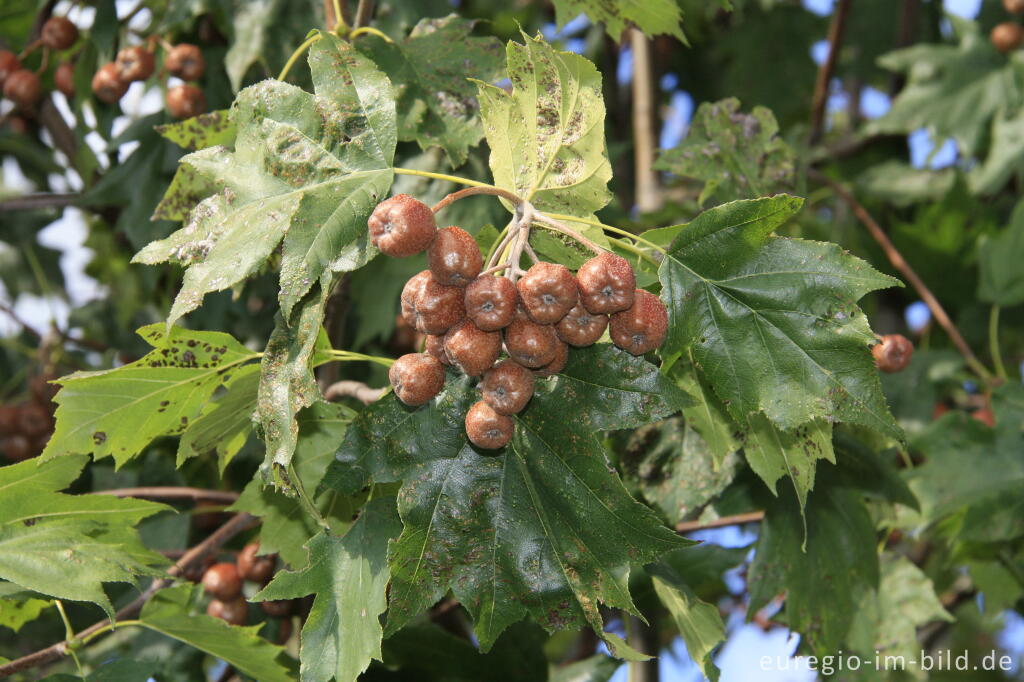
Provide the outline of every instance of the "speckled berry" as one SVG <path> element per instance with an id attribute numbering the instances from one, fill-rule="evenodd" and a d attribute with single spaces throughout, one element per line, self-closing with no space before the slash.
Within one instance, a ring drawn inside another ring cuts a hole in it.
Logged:
<path id="1" fill-rule="evenodd" d="M 504 331 L 505 348 L 511 358 L 520 364 L 530 368 L 540 368 L 550 363 L 554 359 L 559 341 L 552 325 L 541 325 L 523 317 L 518 317 Z"/>
<path id="2" fill-rule="evenodd" d="M 196 45 L 184 43 L 175 46 L 170 49 L 165 57 L 164 65 L 168 72 L 172 75 L 186 81 L 195 81 L 202 77 L 205 70 L 205 62 L 201 50 Z"/>
<path id="3" fill-rule="evenodd" d="M 429 269 L 419 273 L 409 280 L 403 289 L 401 303 L 403 317 L 418 330 L 426 334 L 442 335 L 465 317 L 464 296 L 464 289 L 460 287 L 446 286 L 435 281 Z"/>
<path id="4" fill-rule="evenodd" d="M 466 374 L 470 376 L 479 376 L 492 367 L 497 360 L 501 350 L 502 339 L 500 332 L 485 332 L 476 327 L 471 320 L 466 319 L 449 330 L 445 335 L 444 344 L 445 351 L 452 364 L 458 367 Z"/>
<path id="5" fill-rule="evenodd" d="M 10 74 L 6 79 L 3 86 L 3 95 L 19 107 L 23 109 L 30 109 L 39 101 L 42 95 L 42 87 L 38 76 L 33 72 L 22 68 Z"/>
<path id="6" fill-rule="evenodd" d="M 171 116 L 177 119 L 191 118 L 205 112 L 206 108 L 206 99 L 202 90 L 192 85 L 179 85 L 168 89 L 166 97 L 166 103 L 167 109 Z"/>
<path id="7" fill-rule="evenodd" d="M 238 596 L 229 600 L 213 599 L 209 604 L 206 611 L 208 615 L 222 620 L 232 625 L 241 626 L 247 622 L 248 614 L 248 604 L 243 596 Z"/>
<path id="8" fill-rule="evenodd" d="M 517 283 L 518 292 L 524 308 L 532 320 L 540 324 L 554 324 L 560 320 L 577 304 L 579 297 L 575 279 L 570 271 L 563 265 L 545 262 L 541 262 L 533 265 Z"/>
<path id="9" fill-rule="evenodd" d="M 552 361 L 542 367 L 535 370 L 536 375 L 544 377 L 554 375 L 560 373 L 567 365 L 569 348 L 567 344 L 561 341 L 557 341 L 555 347 L 555 353 Z"/>
<path id="10" fill-rule="evenodd" d="M 581 302 L 588 311 L 597 314 L 608 314 L 626 310 L 632 305 L 636 286 L 635 276 L 631 266 L 623 257 L 610 253 L 602 253 L 583 264 L 579 269 L 576 276 Z"/>
<path id="11" fill-rule="evenodd" d="M 479 448 L 486 449 L 497 449 L 506 445 L 511 438 L 514 428 L 514 423 L 512 419 L 493 410 L 486 402 L 478 401 L 471 406 L 465 417 L 465 429 L 470 441 Z"/>
<path id="12" fill-rule="evenodd" d="M 636 289 L 633 303 L 629 309 L 611 315 L 609 325 L 610 337 L 616 346 L 635 355 L 641 355 L 659 347 L 667 335 L 668 317 L 666 308 L 657 296 L 641 289 Z"/>
<path id="13" fill-rule="evenodd" d="M 429 267 L 436 281 L 446 285 L 464 287 L 477 278 L 482 268 L 483 260 L 479 247 L 471 235 L 457 226 L 449 226 L 439 231 L 427 250 Z"/>
<path id="14" fill-rule="evenodd" d="M 425 351 L 444 365 L 450 365 L 451 363 L 444 349 L 444 335 L 433 335 L 427 334 L 425 340 Z"/>
<path id="15" fill-rule="evenodd" d="M 73 98 L 75 94 L 74 75 L 74 65 L 69 62 L 62 62 L 56 69 L 54 73 L 54 80 L 57 90 L 69 99 Z"/>
<path id="16" fill-rule="evenodd" d="M 899 334 L 890 334 L 882 337 L 879 343 L 873 346 L 871 350 L 877 367 L 881 371 L 889 373 L 900 372 L 908 366 L 912 358 L 914 347 L 910 340 Z"/>
<path id="17" fill-rule="evenodd" d="M 153 53 L 141 46 L 135 45 L 120 50 L 116 59 L 120 79 L 125 82 L 144 81 L 152 75 L 155 69 L 155 61 Z"/>
<path id="18" fill-rule="evenodd" d="M 2 86 L 10 75 L 15 72 L 21 70 L 22 66 L 20 61 L 14 52 L 7 50 L 0 50 L 0 86 Z"/>
<path id="19" fill-rule="evenodd" d="M 40 38 L 44 46 L 54 50 L 64 50 L 72 46 L 77 40 L 79 32 L 75 24 L 65 17 L 55 16 L 48 19 L 44 24 L 42 28 Z"/>
<path id="20" fill-rule="evenodd" d="M 95 96 L 100 100 L 109 104 L 117 103 L 124 95 L 128 88 L 128 84 L 121 80 L 116 63 L 110 62 L 100 67 L 93 76 L 91 83 L 91 88 Z"/>
<path id="21" fill-rule="evenodd" d="M 514 320 L 518 298 L 516 287 L 508 278 L 486 275 L 473 280 L 465 289 L 465 305 L 466 315 L 483 331 L 496 331 L 506 327 Z"/>
<path id="22" fill-rule="evenodd" d="M 371 242 L 383 253 L 389 256 L 401 258 L 420 253 L 427 249 L 436 235 L 437 231 L 434 215 L 427 205 L 406 194 L 399 194 L 378 204 L 368 220 L 368 226 Z"/>
<path id="23" fill-rule="evenodd" d="M 417 406 L 428 402 L 442 390 L 444 384 L 445 374 L 444 369 L 440 362 L 427 353 L 413 353 L 400 356 L 389 370 L 389 380 L 397 397 L 406 405 Z"/>
<path id="24" fill-rule="evenodd" d="M 510 359 L 506 359 L 496 365 L 485 373 L 479 387 L 483 399 L 492 409 L 500 414 L 510 415 L 518 413 L 523 410 L 533 395 L 534 389 L 534 377 L 532 372 Z"/>
<path id="25" fill-rule="evenodd" d="M 608 325 L 608 316 L 603 314 L 595 314 L 588 311 L 581 303 L 576 306 L 561 320 L 556 324 L 556 333 L 562 341 L 576 347 L 590 346 L 601 338 Z"/>

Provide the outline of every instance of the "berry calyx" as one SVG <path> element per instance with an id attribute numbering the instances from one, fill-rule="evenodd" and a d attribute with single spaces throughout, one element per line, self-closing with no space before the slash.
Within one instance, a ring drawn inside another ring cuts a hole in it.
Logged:
<path id="1" fill-rule="evenodd" d="M 34 106 L 42 96 L 42 89 L 40 79 L 34 72 L 24 69 L 20 69 L 10 74 L 4 82 L 3 89 L 4 96 L 11 100 L 19 107 L 23 109 L 28 109 Z"/>
<path id="2" fill-rule="evenodd" d="M 498 449 L 507 444 L 513 434 L 514 424 L 512 418 L 494 411 L 485 401 L 477 401 L 468 411 L 465 418 L 465 429 L 470 441 L 479 448 L 486 449 Z"/>
<path id="3" fill-rule="evenodd" d="M 91 88 L 96 97 L 105 103 L 112 104 L 120 100 L 128 90 L 128 84 L 121 80 L 120 72 L 115 62 L 106 63 L 96 71 L 91 82 Z"/>
<path id="4" fill-rule="evenodd" d="M 636 289 L 633 303 L 628 309 L 611 315 L 609 325 L 610 337 L 616 346 L 634 355 L 641 355 L 657 348 L 664 340 L 667 333 L 668 319 L 667 310 L 658 297 L 642 289 Z"/>
<path id="5" fill-rule="evenodd" d="M 242 579 L 234 563 L 221 562 L 213 565 L 203 574 L 202 584 L 205 591 L 218 600 L 225 601 L 236 598 L 241 594 L 242 586 Z"/>
<path id="6" fill-rule="evenodd" d="M 444 347 L 444 335 L 433 335 L 427 334 L 425 342 L 425 351 L 440 362 L 441 364 L 446 366 L 451 364 Z"/>
<path id="7" fill-rule="evenodd" d="M 502 341 L 500 332 L 486 332 L 479 329 L 469 320 L 465 320 L 448 330 L 444 338 L 444 346 L 447 356 L 453 365 L 458 367 L 469 376 L 477 376 L 492 368 L 500 355 Z"/>
<path id="8" fill-rule="evenodd" d="M 8 50 L 0 50 L 0 87 L 4 84 L 9 76 L 16 71 L 21 70 L 22 66 L 20 61 L 15 53 Z"/>
<path id="9" fill-rule="evenodd" d="M 534 369 L 543 367 L 551 362 L 555 357 L 559 342 L 553 326 L 547 325 L 540 325 L 524 317 L 520 317 L 513 321 L 504 331 L 505 348 L 511 358 L 523 366 Z"/>
<path id="10" fill-rule="evenodd" d="M 238 572 L 244 580 L 259 583 L 265 583 L 272 578 L 276 570 L 277 558 L 276 554 L 258 556 L 259 542 L 247 544 L 239 553 L 236 561 Z"/>
<path id="11" fill-rule="evenodd" d="M 570 271 L 563 265 L 546 262 L 540 262 L 533 265 L 518 282 L 517 287 L 524 308 L 531 319 L 540 324 L 552 324 L 558 322 L 577 304 L 579 297 L 575 279 Z"/>
<path id="12" fill-rule="evenodd" d="M 201 89 L 191 85 L 179 85 L 169 89 L 166 96 L 166 104 L 168 112 L 175 118 L 180 119 L 190 118 L 203 113 L 206 109 L 206 98 Z"/>
<path id="13" fill-rule="evenodd" d="M 1024 41 L 1024 28 L 1015 22 L 1004 22 L 995 26 L 990 33 L 990 40 L 994 47 L 1001 53 L 1006 53 L 1017 49 Z"/>
<path id="14" fill-rule="evenodd" d="M 534 392 L 534 376 L 529 370 L 507 358 L 496 365 L 485 373 L 479 386 L 483 400 L 497 413 L 508 415 L 519 413 L 528 403 Z"/>
<path id="15" fill-rule="evenodd" d="M 122 49 L 117 55 L 116 62 L 119 71 L 119 78 L 125 82 L 144 81 L 151 76 L 155 69 L 155 62 L 154 55 L 142 46 L 133 46 Z"/>
<path id="16" fill-rule="evenodd" d="M 71 99 L 75 95 L 74 76 L 74 65 L 70 62 L 62 62 L 56 69 L 54 75 L 54 79 L 57 90 L 63 94 L 66 98 Z"/>
<path id="17" fill-rule="evenodd" d="M 626 310 L 632 305 L 636 286 L 635 276 L 631 266 L 623 257 L 610 253 L 603 253 L 585 262 L 579 269 L 576 278 L 581 302 L 588 311 L 597 314 L 608 314 Z"/>
<path id="18" fill-rule="evenodd" d="M 63 50 L 72 46 L 77 40 L 79 31 L 75 24 L 65 17 L 55 16 L 47 20 L 44 24 L 41 31 L 41 40 L 43 45 L 53 50 Z"/>
<path id="19" fill-rule="evenodd" d="M 483 259 L 478 245 L 471 235 L 457 226 L 450 226 L 438 231 L 427 251 L 429 267 L 436 281 L 449 286 L 465 287 L 479 275 L 483 265 Z"/>
<path id="20" fill-rule="evenodd" d="M 429 269 L 419 273 L 409 280 L 404 288 L 401 296 L 402 316 L 418 330 L 426 334 L 443 334 L 465 317 L 464 296 L 463 288 L 443 285 L 435 281 Z"/>
<path id="21" fill-rule="evenodd" d="M 186 81 L 195 81 L 202 77 L 205 70 L 205 61 L 199 47 L 192 44 L 182 43 L 171 48 L 165 57 L 164 66 L 170 74 Z"/>
<path id="22" fill-rule="evenodd" d="M 568 359 L 568 345 L 561 341 L 556 341 L 555 354 L 551 362 L 535 371 L 536 375 L 544 377 L 554 375 L 560 373 L 566 366 Z"/>
<path id="23" fill-rule="evenodd" d="M 580 347 L 592 345 L 602 336 L 608 325 L 608 316 L 603 314 L 593 314 L 580 302 L 561 320 L 556 324 L 556 333 L 562 341 L 576 347 Z"/>
<path id="24" fill-rule="evenodd" d="M 518 295 L 516 287 L 508 278 L 485 275 L 470 282 L 465 290 L 465 313 L 479 329 L 486 331 L 497 331 L 508 326 L 514 320 Z"/>
<path id="25" fill-rule="evenodd" d="M 440 362 L 426 353 L 413 353 L 400 356 L 389 370 L 388 377 L 396 395 L 405 405 L 414 406 L 426 404 L 443 389 L 445 374 L 444 369 Z"/>
<path id="26" fill-rule="evenodd" d="M 238 596 L 229 600 L 213 599 L 209 604 L 206 611 L 208 615 L 222 620 L 232 625 L 240 626 L 246 623 L 248 616 L 248 604 L 243 596 Z"/>
<path id="27" fill-rule="evenodd" d="M 437 233 L 435 218 L 429 206 L 406 194 L 399 194 L 378 204 L 368 220 L 368 226 L 371 242 L 382 252 L 389 256 L 401 258 L 425 251 Z"/>
<path id="28" fill-rule="evenodd" d="M 908 366 L 913 354 L 913 343 L 905 337 L 899 334 L 884 335 L 878 344 L 872 346 L 871 350 L 877 368 L 884 372 L 891 373 L 900 372 Z"/>

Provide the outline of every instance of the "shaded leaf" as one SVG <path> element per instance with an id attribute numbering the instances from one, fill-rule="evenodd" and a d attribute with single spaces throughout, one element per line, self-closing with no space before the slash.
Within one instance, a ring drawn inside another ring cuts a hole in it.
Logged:
<path id="1" fill-rule="evenodd" d="M 689 655 L 701 668 L 708 680 L 715 682 L 719 679 L 719 671 L 712 659 L 713 650 L 725 639 L 725 627 L 717 606 L 700 600 L 693 592 L 682 577 L 670 566 L 664 563 L 658 563 L 646 568 L 652 577 L 655 592 L 662 604 L 668 611 L 676 625 L 686 645 Z"/>
<path id="2" fill-rule="evenodd" d="M 257 393 L 260 379 L 260 365 L 252 364 L 240 368 L 224 386 L 226 393 L 216 400 L 207 403 L 199 417 L 191 422 L 180 439 L 176 461 L 178 468 L 191 457 L 200 456 L 216 457 L 221 475 L 232 459 L 245 444 L 252 430 L 252 417 L 255 410 Z"/>
<path id="3" fill-rule="evenodd" d="M 174 123 L 161 125 L 156 127 L 157 132 L 165 138 L 186 149 L 196 150 L 217 146 L 232 146 L 238 132 L 229 110 L 219 110 L 206 113 L 180 121 Z"/>
<path id="4" fill-rule="evenodd" d="M 979 260 L 980 274 L 978 290 L 978 297 L 982 300 L 1001 306 L 1013 306 L 1024 302 L 1024 268 L 1020 267 L 1024 259 L 1024 202 L 1019 202 L 1014 210 L 1008 226 L 997 236 L 982 242 L 980 247 Z"/>
<path id="5" fill-rule="evenodd" d="M 805 504 L 808 492 L 814 487 L 815 470 L 817 459 L 824 459 L 834 464 L 835 460 L 832 443 L 832 425 L 823 419 L 817 420 L 784 432 L 762 414 L 750 415 L 743 449 L 747 460 L 753 470 L 768 486 L 772 492 L 776 494 L 776 481 L 787 475 L 794 486 L 801 508 Z"/>
<path id="6" fill-rule="evenodd" d="M 13 596 L 0 598 L 0 626 L 6 627 L 17 633 L 24 624 L 32 621 L 39 617 L 44 610 L 52 606 L 52 601 L 26 596 L 31 593 L 26 593 L 23 597 Z"/>
<path id="7" fill-rule="evenodd" d="M 668 34 L 686 42 L 682 29 L 682 15 L 678 4 L 671 0 L 646 0 L 639 2 L 628 0 L 554 0 L 557 26 L 562 27 L 581 13 L 585 13 L 592 21 L 605 23 L 607 34 L 614 40 L 620 40 L 625 29 L 634 24 L 648 36 Z"/>

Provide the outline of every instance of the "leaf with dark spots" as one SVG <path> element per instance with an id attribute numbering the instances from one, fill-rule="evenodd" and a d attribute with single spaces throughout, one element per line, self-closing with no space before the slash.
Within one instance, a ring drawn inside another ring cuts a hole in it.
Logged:
<path id="1" fill-rule="evenodd" d="M 205 113 L 177 122 L 155 127 L 158 133 L 181 147 L 192 150 L 197 150 L 215 146 L 233 146 L 237 132 L 235 124 L 228 109 Z"/>
<path id="2" fill-rule="evenodd" d="M 618 0 L 554 0 L 557 25 L 561 28 L 580 14 L 585 13 L 592 21 L 604 23 L 608 35 L 613 40 L 620 40 L 625 30 L 633 24 L 648 36 L 667 34 L 685 42 L 682 29 L 682 14 L 679 4 L 673 0 L 645 0 L 641 2 Z"/>

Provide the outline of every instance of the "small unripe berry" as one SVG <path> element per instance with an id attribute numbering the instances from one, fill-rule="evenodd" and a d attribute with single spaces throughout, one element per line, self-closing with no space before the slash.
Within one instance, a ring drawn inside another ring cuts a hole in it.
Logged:
<path id="1" fill-rule="evenodd" d="M 428 402 L 442 390 L 444 384 L 445 374 L 444 369 L 440 362 L 426 353 L 413 353 L 400 356 L 389 370 L 389 380 L 397 397 L 406 405 L 417 406 Z"/>
<path id="2" fill-rule="evenodd" d="M 32 107 L 38 102 L 42 95 L 41 83 L 37 75 L 33 72 L 22 68 L 10 74 L 5 81 L 3 87 L 3 94 L 20 108 L 27 109 Z"/>
<path id="3" fill-rule="evenodd" d="M 63 50 L 72 46 L 76 41 L 78 37 L 78 29 L 71 21 L 64 17 L 56 16 L 47 20 L 44 24 L 41 31 L 41 42 L 47 47 L 54 50 Z"/>
<path id="4" fill-rule="evenodd" d="M 121 80 L 116 63 L 110 62 L 99 68 L 94 75 L 91 84 L 92 91 L 98 99 L 109 104 L 115 103 L 123 97 L 128 88 L 128 84 Z"/>
<path id="5" fill-rule="evenodd" d="M 913 343 L 904 336 L 897 334 L 890 334 L 882 337 L 879 343 L 871 347 L 875 363 L 879 370 L 889 373 L 899 372 L 906 368 L 910 363 L 913 353 Z"/>
<path id="6" fill-rule="evenodd" d="M 446 366 L 451 364 L 444 347 L 445 335 L 433 335 L 427 334 L 425 342 L 425 351 L 430 355 Z"/>
<path id="7" fill-rule="evenodd" d="M 583 264 L 579 269 L 576 276 L 581 301 L 587 310 L 596 314 L 620 312 L 627 309 L 632 305 L 636 286 L 635 276 L 631 266 L 623 257 L 610 253 L 602 253 Z"/>
<path id="8" fill-rule="evenodd" d="M 381 252 L 393 257 L 406 257 L 425 251 L 437 233 L 435 218 L 429 206 L 406 194 L 399 194 L 378 204 L 368 220 L 368 227 L 371 241 Z"/>
<path id="9" fill-rule="evenodd" d="M 470 376 L 478 376 L 492 367 L 497 360 L 501 350 L 502 339 L 500 332 L 485 332 L 476 327 L 471 321 L 467 319 L 453 327 L 446 333 L 444 340 L 444 348 L 449 360 L 466 374 Z"/>
<path id="10" fill-rule="evenodd" d="M 608 325 L 608 316 L 603 314 L 594 314 L 588 311 L 581 302 L 576 306 L 561 320 L 556 324 L 556 331 L 559 339 L 575 347 L 589 346 L 596 342 L 604 333 Z"/>
<path id="11" fill-rule="evenodd" d="M 72 63 L 68 62 L 62 62 L 56 69 L 54 75 L 55 84 L 59 92 L 69 99 L 73 98 L 75 93 L 74 76 L 74 67 Z"/>
<path id="12" fill-rule="evenodd" d="M 409 280 L 404 288 L 401 296 L 402 316 L 418 330 L 426 334 L 443 334 L 465 317 L 464 296 L 463 288 L 442 285 L 435 281 L 429 270 L 419 273 Z"/>
<path id="13" fill-rule="evenodd" d="M 0 449 L 8 460 L 12 462 L 18 462 L 32 457 L 32 446 L 29 438 L 22 434 L 18 433 L 2 437 L 0 441 Z"/>
<path id="14" fill-rule="evenodd" d="M 1024 40 L 1024 28 L 1015 22 L 1005 22 L 999 24 L 993 28 L 990 35 L 990 39 L 995 48 L 1002 53 L 1006 53 L 1017 49 Z"/>
<path id="15" fill-rule="evenodd" d="M 541 325 L 522 317 L 515 320 L 504 330 L 504 337 L 506 350 L 511 358 L 520 364 L 530 368 L 540 368 L 550 363 L 555 357 L 559 342 L 553 326 L 547 325 Z"/>
<path id="16" fill-rule="evenodd" d="M 471 235 L 457 226 L 450 226 L 438 231 L 427 251 L 429 267 L 436 281 L 446 285 L 464 287 L 476 278 L 482 269 L 483 261 L 479 247 Z"/>
<path id="17" fill-rule="evenodd" d="M 532 372 L 511 360 L 507 358 L 485 373 L 479 387 L 483 399 L 492 409 L 500 414 L 510 415 L 518 413 L 524 409 L 534 393 L 534 377 Z"/>
<path id="18" fill-rule="evenodd" d="M 164 66 L 170 74 L 186 81 L 195 81 L 202 77 L 205 70 L 205 61 L 200 49 L 195 45 L 183 43 L 173 47 L 165 56 Z"/>
<path id="19" fill-rule="evenodd" d="M 234 599 L 241 594 L 242 586 L 242 579 L 234 563 L 223 562 L 212 565 L 204 574 L 202 580 L 204 590 L 216 599 L 223 601 Z"/>
<path id="20" fill-rule="evenodd" d="M 1024 0 L 1003 0 L 1004 9 L 1009 13 L 1014 14 L 1024 14 Z"/>
<path id="21" fill-rule="evenodd" d="M 642 289 L 636 289 L 633 304 L 629 309 L 611 315 L 609 325 L 610 337 L 616 346 L 635 355 L 641 355 L 659 347 L 667 335 L 668 319 L 667 310 L 658 297 Z"/>
<path id="22" fill-rule="evenodd" d="M 540 324 L 554 324 L 560 320 L 577 304 L 579 297 L 575 279 L 570 271 L 563 265 L 546 262 L 540 262 L 533 265 L 518 282 L 517 287 L 524 308 L 531 319 Z"/>
<path id="23" fill-rule="evenodd" d="M 507 277 L 496 277 L 486 275 L 473 280 L 465 289 L 465 305 L 466 315 L 483 331 L 497 331 L 508 326 L 514 320 L 518 295 L 515 285 Z"/>
<path id="24" fill-rule="evenodd" d="M 0 50 L 0 87 L 4 84 L 9 76 L 16 71 L 21 70 L 22 66 L 20 61 L 15 53 L 8 50 Z"/>
<path id="25" fill-rule="evenodd" d="M 503 447 L 510 439 L 513 433 L 514 423 L 510 417 L 497 413 L 486 403 L 478 400 L 468 411 L 465 418 L 465 426 L 467 435 L 472 443 L 481 449 L 497 449 Z"/>
<path id="26" fill-rule="evenodd" d="M 209 604 L 206 611 L 208 615 L 222 620 L 232 625 L 238 626 L 243 625 L 247 622 L 248 614 L 248 604 L 243 596 L 237 596 L 233 598 L 225 600 L 217 599 L 213 599 Z"/>
<path id="27" fill-rule="evenodd" d="M 239 574 L 245 580 L 258 583 L 265 583 L 272 578 L 276 570 L 277 558 L 276 554 L 257 556 L 259 549 L 259 543 L 249 543 L 239 552 L 236 562 Z"/>
<path id="28" fill-rule="evenodd" d="M 561 341 L 556 341 L 555 355 L 551 362 L 535 371 L 536 375 L 544 377 L 554 375 L 560 373 L 566 366 L 568 359 L 568 352 L 569 348 L 567 344 Z"/>
<path id="29" fill-rule="evenodd" d="M 155 69 L 155 61 L 153 53 L 147 50 L 142 46 L 137 46 L 126 47 L 119 52 L 115 62 L 118 66 L 120 79 L 125 82 L 144 81 L 152 75 Z"/>
<path id="30" fill-rule="evenodd" d="M 168 112 L 175 118 L 180 119 L 192 118 L 206 111 L 206 98 L 201 89 L 191 85 L 179 85 L 168 89 L 166 97 L 166 104 Z"/>
<path id="31" fill-rule="evenodd" d="M 276 600 L 259 602 L 261 609 L 268 615 L 274 617 L 281 618 L 290 614 L 294 605 L 294 600 L 289 599 L 287 600 Z"/>

